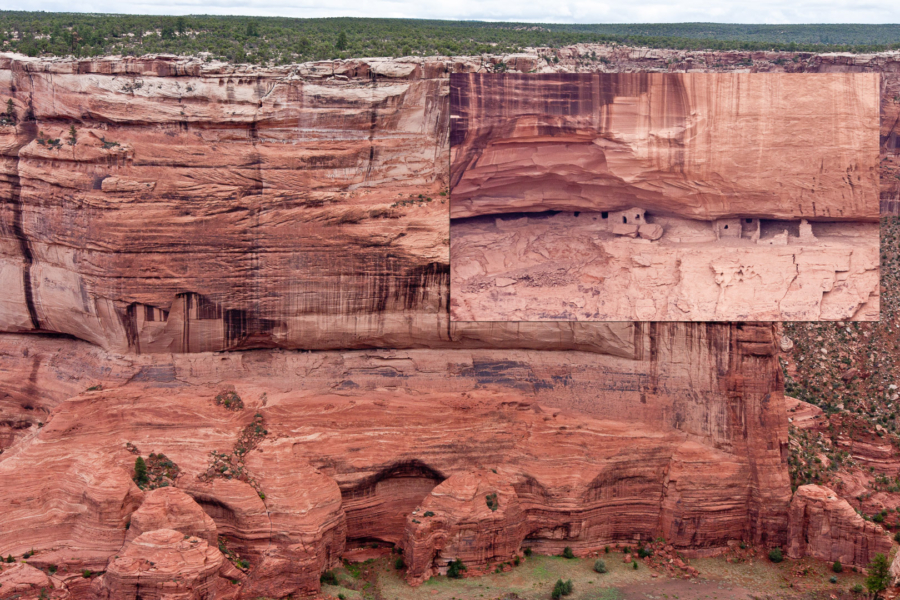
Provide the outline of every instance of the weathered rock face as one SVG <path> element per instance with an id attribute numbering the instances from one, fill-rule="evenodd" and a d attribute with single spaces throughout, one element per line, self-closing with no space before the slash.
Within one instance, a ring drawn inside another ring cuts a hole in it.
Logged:
<path id="1" fill-rule="evenodd" d="M 172 58 L 45 61 L 6 56 L 0 70 L 0 93 L 15 98 L 20 122 L 3 130 L 3 200 L 0 233 L 0 437 L 0 555 L 37 551 L 27 562 L 40 567 L 55 563 L 79 595 L 91 591 L 80 570 L 103 571 L 130 547 L 135 562 L 159 552 L 205 587 L 213 571 L 191 557 L 216 555 L 182 548 L 181 516 L 197 512 L 177 491 L 142 491 L 131 481 L 136 454 L 163 453 L 179 467 L 173 483 L 211 518 L 227 552 L 248 564 L 245 572 L 227 561 L 219 572 L 238 584 L 219 585 L 220 597 L 257 598 L 314 595 L 323 570 L 337 564 L 345 547 L 373 540 L 402 545 L 414 554 L 418 578 L 442 568 L 473 529 L 471 568 L 511 555 L 525 542 L 539 552 L 666 536 L 680 551 L 714 550 L 737 538 L 773 546 L 787 543 L 789 498 L 786 422 L 772 327 L 751 325 L 588 323 L 448 323 L 446 187 L 448 72 L 490 68 L 480 60 L 356 61 L 253 70 Z M 115 567 L 94 590 L 130 590 L 135 576 L 158 585 L 158 573 Z M 163 525 L 179 534 L 138 550 L 134 543 L 159 529 L 131 538 L 130 527 Z M 245 406 L 229 411 L 214 398 L 231 385 Z M 409 515 L 442 514 L 433 530 L 422 531 Z M 490 551 L 479 529 L 503 534 L 498 551 Z M 537 61 L 521 55 L 510 61 L 529 71 Z M 499 507 L 492 512 L 480 492 L 498 494 Z M 69 147 L 64 135 L 73 122 L 79 139 Z M 36 143 L 41 130 L 62 148 Z M 650 68 L 667 69 L 662 53 Z M 204 544 L 211 530 L 201 517 Z M 446 488 L 453 502 L 434 494 Z"/>
<path id="2" fill-rule="evenodd" d="M 161 529 L 174 530 L 206 541 L 210 547 L 215 548 L 218 542 L 215 522 L 191 497 L 181 490 L 173 487 L 164 487 L 148 492 L 140 506 L 131 516 L 125 542 L 130 542 L 144 533 Z"/>
<path id="3" fill-rule="evenodd" d="M 788 219 L 800 217 L 857 220 L 878 219 L 879 76 L 873 73 L 816 74 L 686 73 L 558 74 L 538 75 L 463 73 L 451 75 L 451 214 L 454 218 L 510 212 L 558 210 L 620 211 L 637 205 L 658 214 L 706 219 L 741 217 Z"/>
<path id="4" fill-rule="evenodd" d="M 462 73 L 451 76 L 452 317 L 457 320 L 878 320 L 879 75 L 875 73 L 792 74 L 712 73 L 572 73 L 529 75 Z"/>
<path id="5" fill-rule="evenodd" d="M 878 320 L 880 301 L 878 223 L 807 223 L 817 234 L 805 240 L 784 232 L 799 231 L 799 224 L 786 221 L 764 221 L 759 242 L 740 234 L 741 218 L 730 226 L 738 231 L 737 238 L 717 238 L 712 224 L 676 218 L 647 217 L 655 222 L 641 225 L 645 230 L 652 227 L 665 231 L 654 241 L 638 236 L 638 225 L 631 225 L 631 235 L 620 235 L 608 228 L 614 212 L 567 212 L 555 214 L 536 213 L 458 220 L 452 223 L 451 312 L 454 319 L 486 321 L 549 320 L 855 320 Z M 783 245 L 768 245 L 780 239 Z"/>
<path id="6" fill-rule="evenodd" d="M 27 564 L 17 563 L 13 565 L 5 565 L 0 574 L 0 598 L 6 599 L 29 600 L 41 598 L 41 593 L 45 599 L 52 588 L 50 580 L 44 572 Z"/>
<path id="7" fill-rule="evenodd" d="M 110 561 L 105 573 L 93 583 L 98 600 L 201 600 L 218 597 L 219 573 L 225 559 L 215 546 L 211 546 L 204 540 L 169 529 L 160 529 L 142 534 L 127 544 L 121 554 Z"/>
<path id="8" fill-rule="evenodd" d="M 376 540 L 408 548 L 418 581 L 460 555 L 470 567 L 511 558 L 525 544 L 540 552 L 558 552 L 567 545 L 584 552 L 607 544 L 664 537 L 681 550 L 723 548 L 731 538 L 773 545 L 786 542 L 789 489 L 785 465 L 786 427 L 772 327 L 744 325 L 628 324 L 631 352 L 623 356 L 603 352 L 508 350 L 385 350 L 303 353 L 262 350 L 233 354 L 144 355 L 112 360 L 100 390 L 86 391 L 55 406 L 44 427 L 0 456 L 1 502 L 13 508 L 0 517 L 0 553 L 20 555 L 34 546 L 36 564 L 59 564 L 62 571 L 101 570 L 132 534 L 127 528 L 175 527 L 182 515 L 197 513 L 179 492 L 163 489 L 140 493 L 129 478 L 137 454 L 163 453 L 180 468 L 173 485 L 190 496 L 215 521 L 216 531 L 250 567 L 234 589 L 246 598 L 314 594 L 321 571 L 336 564 L 345 546 Z M 104 475 L 111 507 L 71 499 L 98 495 L 97 485 L 71 462 Z M 215 402 L 217 392 L 230 384 L 242 399 L 243 409 L 232 411 Z M 432 510 L 442 519 L 413 517 L 433 528 L 422 532 L 409 516 Z M 491 492 L 499 494 L 496 512 L 484 503 Z M 5 343 L 32 337 L 6 335 Z M 88 350 L 82 342 L 68 341 L 73 347 Z M 23 505 L 20 493 L 34 500 Z"/>
<path id="9" fill-rule="evenodd" d="M 892 544 L 887 532 L 879 525 L 865 520 L 843 499 L 827 487 L 815 485 L 805 485 L 798 488 L 791 503 L 788 548 L 788 557 L 795 558 L 808 556 L 831 562 L 839 560 L 842 564 L 866 567 L 877 553 L 889 554 Z"/>

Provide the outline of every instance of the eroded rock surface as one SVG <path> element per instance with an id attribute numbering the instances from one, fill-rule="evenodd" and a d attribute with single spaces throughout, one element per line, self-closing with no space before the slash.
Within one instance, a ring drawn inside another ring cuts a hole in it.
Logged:
<path id="1" fill-rule="evenodd" d="M 798 488 L 791 503 L 788 549 L 787 555 L 792 558 L 808 556 L 831 562 L 839 560 L 842 564 L 864 567 L 868 565 L 877 553 L 888 555 L 893 545 L 887 533 L 880 525 L 864 520 L 849 503 L 827 487 L 815 485 L 805 485 Z"/>
<path id="2" fill-rule="evenodd" d="M 598 47 L 563 49 L 554 68 L 534 54 L 487 58 L 338 61 L 267 69 L 239 67 L 179 58 L 44 60 L 4 55 L 0 64 L 0 96 L 13 98 L 19 121 L 3 127 L 0 235 L 0 482 L 0 549 L 44 570 L 54 564 L 71 600 L 103 593 L 129 595 L 136 580 L 148 582 L 148 594 L 168 589 L 190 599 L 195 589 L 216 590 L 219 598 L 315 596 L 322 571 L 337 565 L 344 550 L 372 541 L 405 547 L 415 558 L 413 584 L 463 553 L 459 542 L 475 531 L 467 561 L 475 571 L 528 545 L 543 553 L 665 536 L 678 551 L 716 552 L 735 539 L 774 547 L 788 542 L 787 429 L 774 331 L 771 326 L 656 323 L 449 323 L 447 207 L 449 141 L 446 137 L 449 71 L 486 71 L 503 61 L 513 70 L 572 70 L 581 51 L 606 53 L 613 69 L 670 69 L 699 54 Z M 884 56 L 814 57 L 775 66 L 776 54 L 759 53 L 772 70 L 888 70 L 894 59 Z M 154 453 L 177 465 L 173 491 L 142 490 L 133 482 L 135 459 Z M 209 545 L 212 530 L 185 494 L 212 520 L 223 552 Z M 226 388 L 243 400 L 228 407 L 214 400 Z M 737 69 L 743 54 L 706 55 Z M 198 530 L 182 529 L 184 514 L 200 516 Z M 478 530 L 503 534 L 495 551 Z M 63 141 L 73 122 L 79 138 L 73 147 Z M 194 583 L 163 585 L 183 571 Z M 165 573 L 146 566 L 164 556 Z M 895 192 L 883 181 L 882 202 Z M 497 493 L 496 511 L 486 497 Z"/>
<path id="3" fill-rule="evenodd" d="M 878 320 L 879 76 L 875 73 L 818 74 L 660 73 L 507 75 L 471 73 L 451 77 L 452 317 L 457 320 Z"/>

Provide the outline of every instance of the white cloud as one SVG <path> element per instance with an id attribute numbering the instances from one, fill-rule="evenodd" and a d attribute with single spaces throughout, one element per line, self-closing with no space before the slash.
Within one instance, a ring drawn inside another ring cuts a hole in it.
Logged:
<path id="1" fill-rule="evenodd" d="M 717 2 L 706 0 L 675 0 L 671 2 L 647 1 L 624 2 L 581 0 L 520 0 L 514 3 L 507 0 L 436 0 L 429 2 L 418 0 L 335 0 L 301 3 L 284 0 L 164 0 L 153 2 L 139 0 L 126 4 L 109 0 L 31 0 L 28 10 L 91 12 L 107 12 L 141 14 L 196 14 L 319 17 L 345 16 L 450 19 L 570 23 L 650 23 L 695 22 L 797 24 L 802 23 L 895 23 L 900 21 L 896 0 L 877 0 L 864 3 L 815 1 L 786 3 L 772 0 Z M 0 0 L 0 8 L 19 11 L 23 8 L 19 0 Z"/>

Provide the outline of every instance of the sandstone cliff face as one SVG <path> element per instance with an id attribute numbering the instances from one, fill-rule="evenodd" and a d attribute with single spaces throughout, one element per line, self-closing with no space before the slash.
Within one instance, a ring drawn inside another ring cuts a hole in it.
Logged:
<path id="1" fill-rule="evenodd" d="M 888 555 L 893 545 L 887 533 L 880 525 L 865 521 L 848 503 L 829 488 L 815 485 L 805 485 L 798 488 L 791 503 L 788 552 L 790 558 L 809 556 L 831 562 L 839 560 L 842 564 L 863 567 L 868 565 L 877 553 Z"/>
<path id="2" fill-rule="evenodd" d="M 632 352 L 625 356 L 602 352 L 510 350 L 383 350 L 301 353 L 262 350 L 233 354 L 137 355 L 109 362 L 108 380 L 55 406 L 45 424 L 0 455 L 3 503 L 13 508 L 0 517 L 0 552 L 19 555 L 35 547 L 34 565 L 58 564 L 63 573 L 102 569 L 114 554 L 156 527 L 178 529 L 180 535 L 212 535 L 208 528 L 189 530 L 177 524 L 196 510 L 178 491 L 139 491 L 129 478 L 137 454 L 163 453 L 180 468 L 174 483 L 214 520 L 216 533 L 250 566 L 234 588 L 245 598 L 314 594 L 322 571 L 335 565 L 345 548 L 374 539 L 404 547 L 409 554 L 413 584 L 442 569 L 448 560 L 460 556 L 471 568 L 509 559 L 526 544 L 538 552 L 559 553 L 565 545 L 584 551 L 615 543 L 664 537 L 683 551 L 722 548 L 733 538 L 774 546 L 786 542 L 789 489 L 785 466 L 786 426 L 772 328 L 767 326 L 629 324 Z M 232 412 L 214 400 L 230 384 L 243 400 L 243 409 Z M 497 493 L 498 510 L 490 510 L 485 497 Z M 33 338 L 7 335 L 6 342 Z M 429 510 L 441 518 L 422 517 Z"/>
<path id="3" fill-rule="evenodd" d="M 451 76 L 451 285 L 451 316 L 457 320 L 878 320 L 879 77 L 877 73 L 769 74 L 739 73 L 567 73 L 534 75 L 459 73 Z"/>
<path id="4" fill-rule="evenodd" d="M 879 77 L 876 73 L 817 74 L 685 73 L 517 75 L 472 73 L 452 75 L 451 119 L 451 215 L 455 218 L 509 212 L 557 210 L 619 211 L 639 206 L 659 214 L 705 219 L 744 217 L 787 219 L 799 217 L 862 220 L 878 218 Z"/>
<path id="5" fill-rule="evenodd" d="M 448 314 L 446 169 L 449 140 L 439 134 L 447 118 L 447 72 L 488 70 L 482 60 L 355 61 L 255 70 L 169 58 L 42 61 L 6 56 L 0 77 L 21 118 L 4 131 L 0 319 L 0 503 L 0 553 L 20 556 L 33 548 L 35 567 L 58 564 L 73 597 L 130 592 L 136 576 L 158 590 L 163 579 L 140 566 L 160 553 L 169 565 L 182 564 L 198 587 L 218 585 L 219 597 L 314 595 L 323 570 L 337 564 L 345 548 L 373 538 L 402 546 L 415 556 L 415 579 L 441 569 L 475 530 L 472 548 L 488 548 L 478 530 L 503 532 L 499 551 L 471 553 L 473 569 L 529 545 L 539 552 L 664 536 L 681 550 L 716 550 L 735 538 L 775 546 L 788 542 L 787 431 L 771 326 L 619 323 L 450 324 Z M 136 454 L 164 453 L 179 469 L 173 483 L 212 519 L 230 557 L 217 571 L 229 584 L 213 583 L 211 529 L 184 530 L 179 517 L 198 513 L 179 492 L 139 489 L 132 480 Z M 231 385 L 244 407 L 233 412 L 214 400 Z M 427 531 L 410 519 L 429 510 L 440 516 Z M 536 67 L 534 56 L 507 59 L 525 71 Z M 85 569 L 110 571 L 92 584 L 79 574 Z M 62 136 L 74 121 L 79 137 L 74 148 Z M 499 507 L 492 511 L 480 493 L 497 494 Z M 110 567 L 130 547 L 130 566 Z M 41 131 L 62 148 L 36 143 Z M 167 529 L 181 536 L 157 540 Z"/>

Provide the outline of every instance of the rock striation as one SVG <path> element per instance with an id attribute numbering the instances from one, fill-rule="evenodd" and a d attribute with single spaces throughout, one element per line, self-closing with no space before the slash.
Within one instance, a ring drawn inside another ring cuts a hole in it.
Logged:
<path id="1" fill-rule="evenodd" d="M 175 599 L 180 600 L 200 600 L 218 597 L 219 578 L 218 573 L 225 559 L 215 546 L 211 546 L 204 540 L 169 529 L 160 529 L 142 534 L 127 544 L 121 554 L 110 561 L 105 573 L 94 581 L 95 597 L 101 600 L 133 600 L 139 598 L 151 600 Z"/>
<path id="2" fill-rule="evenodd" d="M 859 221 L 878 219 L 879 76 L 875 73 L 768 74 L 736 73 L 612 73 L 508 74 L 460 73 L 451 75 L 451 216 L 457 218 L 488 214 L 561 210 L 621 211 L 636 206 L 657 214 L 707 220 L 740 217 L 776 219 L 811 218 Z"/>
<path id="3" fill-rule="evenodd" d="M 788 556 L 794 558 L 808 556 L 830 562 L 839 561 L 843 564 L 864 567 L 868 565 L 878 552 L 888 556 L 893 545 L 887 533 L 880 525 L 864 520 L 847 501 L 841 498 L 832 489 L 816 485 L 805 485 L 798 488 L 791 502 L 789 531 Z"/>
<path id="4" fill-rule="evenodd" d="M 451 316 L 456 320 L 878 320 L 879 77 L 877 73 L 764 74 L 742 73 L 563 73 L 528 75 L 461 73 L 451 75 L 451 230 Z"/>
<path id="5" fill-rule="evenodd" d="M 447 192 L 449 185 L 449 72 L 485 72 L 501 61 L 518 71 L 545 69 L 540 52 L 515 57 L 339 61 L 264 69 L 170 57 L 45 60 L 0 54 L 0 99 L 13 98 L 18 121 L 0 127 L 0 507 L 0 554 L 29 555 L 25 576 L 55 564 L 70 598 L 119 597 L 172 594 L 191 599 L 198 589 L 218 598 L 314 597 L 323 571 L 338 565 L 344 550 L 372 542 L 405 548 L 415 584 L 460 556 L 475 572 L 531 546 L 538 553 L 666 537 L 675 552 L 715 553 L 736 539 L 771 547 L 788 543 L 789 496 L 787 430 L 775 328 L 764 324 L 652 323 L 450 323 Z M 619 68 L 668 69 L 687 54 L 595 47 Z M 772 69 L 890 70 L 885 56 L 813 58 L 776 67 Z M 167 489 L 142 489 L 133 481 L 135 459 L 152 454 L 175 464 Z M 573 70 L 580 48 L 562 49 L 558 70 Z M 215 398 L 225 389 L 242 400 L 226 406 Z M 720 56 L 735 69 L 741 54 Z M 76 145 L 64 140 L 74 124 Z"/>

